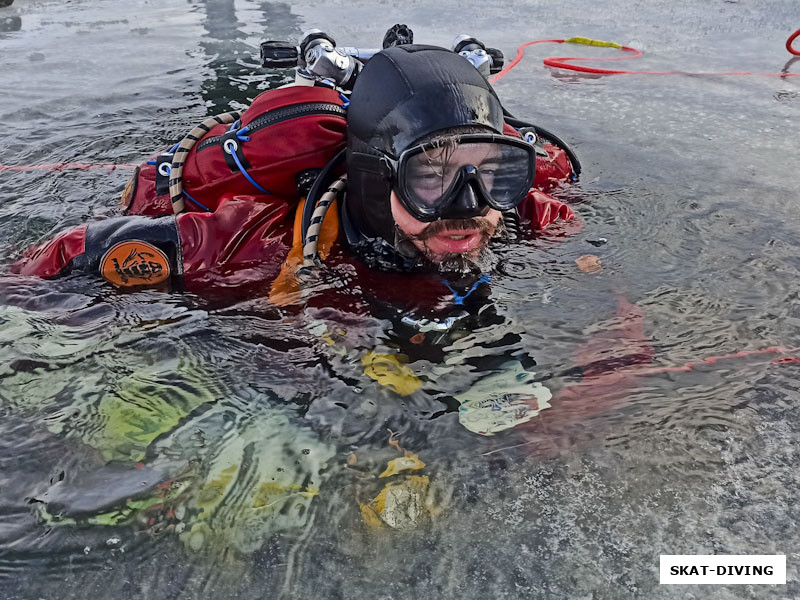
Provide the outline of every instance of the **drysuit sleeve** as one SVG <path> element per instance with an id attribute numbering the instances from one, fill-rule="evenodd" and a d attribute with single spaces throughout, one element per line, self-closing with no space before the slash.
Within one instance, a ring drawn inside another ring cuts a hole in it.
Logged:
<path id="1" fill-rule="evenodd" d="M 180 239 L 176 219 L 173 215 L 159 218 L 135 217 L 119 217 L 71 228 L 59 234 L 50 240 L 27 250 L 20 259 L 11 266 L 11 271 L 19 274 L 51 278 L 74 272 L 95 272 L 118 287 L 158 286 L 175 287 L 183 273 Z"/>
<path id="2" fill-rule="evenodd" d="M 286 222 L 290 204 L 279 200 L 269 203 L 261 202 L 249 196 L 225 196 L 214 213 L 185 213 L 160 217 L 130 216 L 115 218 L 68 229 L 43 244 L 29 249 L 11 268 L 13 273 L 51 278 L 74 272 L 96 273 L 117 287 L 156 287 L 163 289 L 197 291 L 209 287 L 237 287 L 262 284 L 275 278 L 289 250 L 292 221 Z"/>

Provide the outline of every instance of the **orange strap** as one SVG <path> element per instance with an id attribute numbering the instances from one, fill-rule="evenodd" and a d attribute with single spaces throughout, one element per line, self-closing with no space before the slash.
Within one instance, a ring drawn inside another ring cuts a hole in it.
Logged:
<path id="1" fill-rule="evenodd" d="M 285 306 L 293 304 L 299 304 L 301 298 L 300 289 L 300 283 L 297 277 L 297 271 L 303 263 L 302 216 L 306 200 L 304 197 L 298 205 L 294 219 L 292 248 L 282 266 L 279 274 L 272 284 L 269 295 L 270 302 L 279 306 Z M 339 223 L 337 201 L 333 201 L 330 206 L 325 216 L 319 236 L 318 245 L 318 251 L 321 259 L 326 259 L 330 253 L 333 244 L 337 241 L 339 232 Z"/>

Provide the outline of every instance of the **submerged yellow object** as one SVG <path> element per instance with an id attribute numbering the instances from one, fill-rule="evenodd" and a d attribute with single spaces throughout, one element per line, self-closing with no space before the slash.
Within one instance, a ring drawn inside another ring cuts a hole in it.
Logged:
<path id="1" fill-rule="evenodd" d="M 359 505 L 365 522 L 368 526 L 375 527 L 385 524 L 394 529 L 412 529 L 428 514 L 427 499 L 430 482 L 428 476 L 415 475 L 401 482 L 393 482 L 387 483 L 379 494 L 370 503 Z"/>
<path id="2" fill-rule="evenodd" d="M 389 477 L 404 471 L 410 471 L 422 469 L 425 467 L 425 463 L 420 460 L 417 455 L 409 452 L 405 456 L 394 459 L 388 462 L 387 467 L 379 476 L 379 478 Z"/>
<path id="3" fill-rule="evenodd" d="M 369 350 L 361 360 L 366 375 L 380 384 L 391 389 L 403 397 L 411 394 L 421 387 L 421 381 L 405 363 L 403 355 L 379 354 Z"/>
<path id="4" fill-rule="evenodd" d="M 252 508 L 257 509 L 265 508 L 270 508 L 294 495 L 309 499 L 313 498 L 319 494 L 319 489 L 312 487 L 304 487 L 298 484 L 292 484 L 287 486 L 279 484 L 275 482 L 263 482 L 259 487 L 252 501 Z"/>
<path id="5" fill-rule="evenodd" d="M 395 433 L 389 430 L 390 436 L 388 444 L 404 455 L 388 461 L 386 468 L 377 478 L 395 477 L 392 481 L 386 483 L 376 497 L 365 503 L 359 502 L 363 519 L 366 525 L 372 528 L 378 528 L 385 525 L 395 529 L 411 529 L 417 526 L 425 519 L 443 513 L 442 507 L 436 506 L 431 493 L 429 476 L 409 473 L 425 468 L 425 463 L 414 453 L 403 448 L 395 437 Z"/>
<path id="6" fill-rule="evenodd" d="M 198 519 L 203 519 L 210 518 L 214 511 L 221 502 L 225 496 L 237 470 L 237 465 L 232 465 L 222 470 L 218 478 L 206 483 L 199 493 L 196 500 L 196 505 L 204 511 L 198 515 Z"/>

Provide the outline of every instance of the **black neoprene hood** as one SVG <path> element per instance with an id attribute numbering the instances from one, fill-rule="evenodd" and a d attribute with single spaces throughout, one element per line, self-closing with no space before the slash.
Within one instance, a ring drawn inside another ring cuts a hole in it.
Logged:
<path id="1" fill-rule="evenodd" d="M 355 83 L 348 110 L 347 141 L 347 195 L 345 205 L 348 219 L 364 237 L 382 239 L 394 245 L 394 224 L 390 211 L 391 177 L 380 157 L 383 153 L 396 157 L 416 141 L 441 130 L 462 126 L 484 126 L 502 134 L 504 122 L 502 105 L 488 82 L 467 59 L 449 50 L 435 46 L 408 45 L 390 48 L 377 54 L 368 61 Z"/>

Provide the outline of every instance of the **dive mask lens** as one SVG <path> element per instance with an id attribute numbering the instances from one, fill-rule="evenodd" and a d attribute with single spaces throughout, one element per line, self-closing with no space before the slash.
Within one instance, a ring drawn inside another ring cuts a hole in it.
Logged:
<path id="1" fill-rule="evenodd" d="M 405 151 L 399 159 L 397 188 L 402 201 L 420 220 L 432 221 L 439 217 L 458 196 L 465 184 L 477 185 L 487 204 L 498 210 L 507 210 L 515 207 L 525 196 L 532 185 L 535 165 L 535 152 L 529 144 L 513 138 L 480 134 L 461 136 L 456 143 L 430 143 L 413 147 Z"/>

